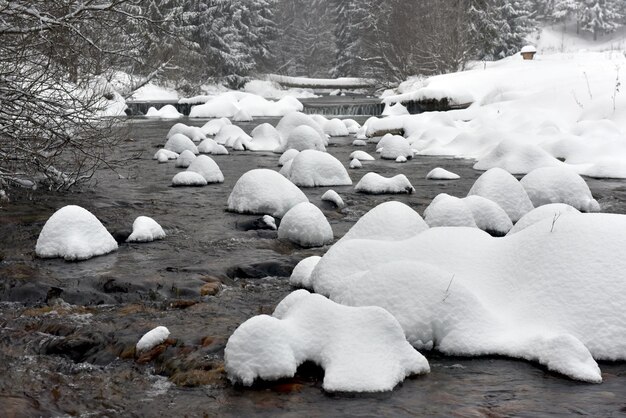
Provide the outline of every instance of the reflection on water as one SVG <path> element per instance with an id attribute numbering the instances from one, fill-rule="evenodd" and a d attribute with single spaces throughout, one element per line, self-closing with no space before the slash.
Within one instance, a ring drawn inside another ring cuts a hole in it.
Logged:
<path id="1" fill-rule="evenodd" d="M 0 301 L 0 343 L 0 363 L 7 367 L 0 375 L 0 416 L 57 416 L 61 415 L 212 416 L 332 416 L 531 416 L 562 415 L 618 416 L 626 413 L 626 364 L 602 364 L 604 384 L 591 385 L 570 381 L 526 362 L 497 358 L 449 358 L 427 352 L 433 373 L 407 380 L 391 393 L 371 395 L 324 394 L 317 370 L 306 370 L 293 379 L 246 389 L 230 386 L 223 373 L 223 348 L 228 337 L 241 322 L 256 314 L 271 313 L 275 305 L 291 291 L 285 275 L 303 257 L 322 254 L 328 248 L 303 250 L 277 241 L 275 231 L 243 231 L 240 224 L 257 217 L 226 212 L 226 200 L 236 180 L 247 170 L 259 167 L 277 169 L 278 154 L 239 152 L 214 157 L 225 175 L 225 184 L 189 189 L 168 187 L 177 170 L 173 164 L 159 164 L 151 158 L 173 123 L 138 119 L 128 123 L 133 140 L 121 145 L 120 155 L 142 154 L 124 167 L 121 178 L 112 172 L 99 172 L 96 186 L 82 192 L 65 195 L 43 195 L 32 201 L 18 198 L 0 210 Z M 333 187 L 348 205 L 342 212 L 330 209 L 319 200 L 328 188 L 304 189 L 311 202 L 321 207 L 332 225 L 336 239 L 342 236 L 359 217 L 377 204 L 396 198 L 421 212 L 439 192 L 463 197 L 480 174 L 472 169 L 472 161 L 428 157 L 399 164 L 389 161 L 365 162 L 362 170 L 348 170 L 355 184 L 366 172 L 375 171 L 386 176 L 405 173 L 417 190 L 413 195 L 377 196 L 355 194 L 351 186 Z M 34 246 L 42 225 L 55 210 L 67 204 L 78 204 L 92 211 L 111 230 L 129 229 L 137 215 L 153 216 L 169 233 L 165 240 L 148 244 L 122 245 L 116 253 L 79 263 L 34 259 Z M 588 180 L 593 192 L 607 212 L 626 213 L 626 181 Z M 148 356 L 136 357 L 133 348 L 140 335 L 157 325 L 166 325 L 172 333 L 172 340 Z M 352 138 L 332 139 L 329 151 L 348 166 Z M 463 179 L 451 182 L 424 180 L 427 173 L 438 165 L 460 174 Z M 266 120 L 241 125 L 248 131 Z M 368 145 L 364 150 L 374 155 L 374 145 Z M 190 122 L 201 126 L 204 120 Z"/>

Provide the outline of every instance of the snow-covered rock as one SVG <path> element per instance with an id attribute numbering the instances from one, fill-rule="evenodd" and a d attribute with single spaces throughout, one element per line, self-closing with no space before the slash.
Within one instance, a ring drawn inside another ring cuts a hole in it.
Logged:
<path id="1" fill-rule="evenodd" d="M 598 202 L 594 199 L 590 190 L 584 179 L 568 167 L 563 166 L 559 167 L 540 168 L 533 171 L 520 180 L 521 185 L 523 186 L 534 206 L 537 207 L 552 203 L 564 203 L 584 212 L 595 212 L 601 210 Z"/>
<path id="2" fill-rule="evenodd" d="M 183 117 L 183 115 L 177 111 L 177 109 L 172 105 L 166 105 L 161 108 L 157 110 L 155 107 L 150 107 L 147 112 L 145 116 L 151 118 L 173 119 L 177 119 Z"/>
<path id="3" fill-rule="evenodd" d="M 306 288 L 310 287 L 310 278 L 313 270 L 321 258 L 322 257 L 316 256 L 311 256 L 302 260 L 297 264 L 292 272 L 291 276 L 289 281 L 290 285 L 295 286 Z"/>
<path id="4" fill-rule="evenodd" d="M 228 209 L 240 213 L 268 214 L 277 217 L 282 218 L 287 211 L 299 203 L 309 201 L 301 190 L 286 178 L 273 170 L 265 169 L 254 169 L 242 175 L 235 185 L 228 199 Z"/>
<path id="5" fill-rule="evenodd" d="M 244 109 L 239 109 L 235 114 L 233 117 L 233 121 L 240 122 L 249 122 L 253 120 L 253 117 Z"/>
<path id="6" fill-rule="evenodd" d="M 160 326 L 155 328 L 143 335 L 136 345 L 136 351 L 138 352 L 147 351 L 163 343 L 169 338 L 170 332 L 165 326 Z"/>
<path id="7" fill-rule="evenodd" d="M 127 238 L 126 242 L 149 242 L 165 238 L 166 234 L 163 229 L 154 219 L 144 216 L 138 216 L 133 223 L 133 227 L 131 235 Z"/>
<path id="8" fill-rule="evenodd" d="M 216 145 L 212 147 L 212 148 L 209 152 L 209 154 L 214 155 L 227 155 L 229 154 L 228 150 L 224 146 L 220 144 L 216 144 Z"/>
<path id="9" fill-rule="evenodd" d="M 204 176 L 196 172 L 186 171 L 177 173 L 172 180 L 172 186 L 179 187 L 187 187 L 185 186 L 194 187 L 199 187 L 206 186 L 208 183 Z"/>
<path id="10" fill-rule="evenodd" d="M 238 126 L 234 125 L 224 125 L 220 130 L 215 137 L 215 142 L 221 145 L 228 147 L 232 147 L 237 140 L 241 138 L 246 141 L 250 141 L 251 137 L 244 132 L 243 129 Z"/>
<path id="11" fill-rule="evenodd" d="M 576 209 L 569 205 L 561 203 L 553 203 L 540 206 L 527 213 L 514 225 L 508 233 L 510 235 L 518 232 L 545 219 L 552 219 L 555 224 L 562 215 L 574 213 L 581 213 Z"/>
<path id="12" fill-rule="evenodd" d="M 157 160 L 159 163 L 163 163 L 168 161 L 171 160 L 175 160 L 178 158 L 179 154 L 169 150 L 164 149 L 160 149 L 154 154 L 153 159 Z"/>
<path id="13" fill-rule="evenodd" d="M 247 149 L 253 151 L 272 151 L 281 146 L 281 137 L 277 130 L 270 123 L 264 123 L 257 126 L 251 133 L 252 139 L 245 144 Z"/>
<path id="14" fill-rule="evenodd" d="M 353 169 L 358 169 L 362 168 L 362 164 L 361 161 L 355 158 L 350 163 L 350 168 Z"/>
<path id="15" fill-rule="evenodd" d="M 172 151 L 179 154 L 186 150 L 193 152 L 194 154 L 198 154 L 198 148 L 190 138 L 180 133 L 176 133 L 169 138 L 164 146 L 164 149 Z"/>
<path id="16" fill-rule="evenodd" d="M 239 110 L 235 100 L 223 97 L 216 97 L 204 104 L 193 106 L 190 111 L 189 118 L 220 118 L 224 117 L 229 118 L 234 116 Z"/>
<path id="17" fill-rule="evenodd" d="M 626 216 L 609 214 L 563 214 L 553 226 L 553 219 L 547 218 L 511 235 L 495 238 L 474 228 L 432 228 L 409 238 L 400 237 L 387 241 L 368 239 L 341 239 L 323 256 L 310 276 L 312 288 L 318 293 L 327 295 L 336 302 L 350 306 L 380 306 L 390 311 L 403 327 L 407 340 L 417 348 L 432 348 L 449 355 L 503 355 L 538 362 L 552 370 L 578 380 L 601 383 L 602 377 L 595 360 L 626 360 L 626 313 L 620 307 L 626 305 L 626 291 L 623 273 L 626 269 L 626 259 L 620 255 L 626 245 Z"/>
<path id="18" fill-rule="evenodd" d="M 69 261 L 84 260 L 115 251 L 118 247 L 116 241 L 97 218 L 93 214 L 81 207 L 73 205 L 69 205 L 58 210 L 47 220 L 38 237 L 35 250 L 37 256 L 43 258 L 52 258 L 59 257 Z"/>
<path id="19" fill-rule="evenodd" d="M 399 174 L 391 178 L 386 178 L 376 173 L 371 172 L 364 175 L 363 177 L 355 187 L 355 191 L 358 192 L 372 194 L 380 194 L 413 193 L 415 190 L 405 175 Z"/>
<path id="20" fill-rule="evenodd" d="M 426 179 L 433 180 L 453 180 L 460 179 L 460 176 L 456 174 L 442 168 L 438 167 L 429 172 L 426 177 Z"/>
<path id="21" fill-rule="evenodd" d="M 537 145 L 519 140 L 504 140 L 497 145 L 492 151 L 478 160 L 474 166 L 475 170 L 487 170 L 496 167 L 501 168 L 513 174 L 525 174 L 538 168 L 543 167 L 556 167 L 562 165 L 562 163 Z"/>
<path id="22" fill-rule="evenodd" d="M 307 125 L 301 125 L 292 130 L 286 140 L 284 147 L 286 149 L 294 149 L 300 151 L 311 149 L 313 150 L 326 151 L 324 138 L 320 136 L 316 130 Z"/>
<path id="23" fill-rule="evenodd" d="M 509 216 L 512 222 L 516 222 L 523 216 L 534 208 L 532 203 L 523 187 L 515 177 L 501 168 L 492 168 L 481 175 L 476 181 L 470 190 L 467 196 L 476 195 L 481 196 L 497 203 Z"/>
<path id="24" fill-rule="evenodd" d="M 323 126 L 324 132 L 328 135 L 332 137 L 348 136 L 349 134 L 348 129 L 340 119 L 335 118 L 326 122 Z"/>
<path id="25" fill-rule="evenodd" d="M 291 165 L 284 175 L 296 185 L 302 187 L 318 187 L 329 186 L 352 185 L 352 181 L 345 168 L 338 159 L 327 153 L 310 149 L 299 152 L 291 161 Z"/>
<path id="26" fill-rule="evenodd" d="M 409 113 L 406 107 L 401 104 L 399 102 L 391 106 L 389 103 L 386 104 L 382 114 L 384 116 L 397 116 L 408 115 Z"/>
<path id="27" fill-rule="evenodd" d="M 298 155 L 300 151 L 292 149 L 289 149 L 282 154 L 279 159 L 278 165 L 280 166 L 284 166 L 287 162 L 293 160 L 294 157 Z"/>
<path id="28" fill-rule="evenodd" d="M 276 222 L 275 218 L 269 215 L 264 215 L 262 218 L 262 219 L 266 226 L 270 228 L 272 230 L 277 230 Z"/>
<path id="29" fill-rule="evenodd" d="M 180 134 L 184 135 L 189 138 L 194 142 L 200 142 L 205 139 L 206 139 L 206 135 L 202 128 L 190 126 L 182 123 L 176 123 L 169 131 L 166 138 L 169 139 L 176 134 Z"/>
<path id="30" fill-rule="evenodd" d="M 513 224 L 508 215 L 498 204 L 481 196 L 473 195 L 462 199 L 471 212 L 478 228 L 494 236 L 502 236 L 507 234 L 513 226 Z"/>
<path id="31" fill-rule="evenodd" d="M 304 125 L 306 125 L 314 129 L 325 142 L 325 138 L 326 138 L 322 127 L 309 116 L 299 112 L 293 112 L 285 115 L 279 122 L 276 127 L 281 136 L 283 143 L 282 143 L 284 151 L 290 148 L 285 144 L 292 131 L 298 127 Z"/>
<path id="32" fill-rule="evenodd" d="M 318 207 L 308 202 L 303 202 L 296 205 L 286 212 L 281 221 L 278 231 L 278 239 L 288 240 L 303 247 L 318 247 L 326 245 L 332 242 L 333 238 L 333 231 L 327 219 Z"/>
<path id="33" fill-rule="evenodd" d="M 327 201 L 333 203 L 337 208 L 341 208 L 345 206 L 344 202 L 340 195 L 335 191 L 333 190 L 329 190 L 323 194 L 321 198 L 322 201 Z"/>
<path id="34" fill-rule="evenodd" d="M 402 240 L 410 238 L 430 228 L 420 215 L 414 210 L 405 204 L 397 201 L 389 201 L 381 204 L 372 209 L 360 218 L 357 222 L 344 236 L 341 240 L 358 239 L 385 240 Z"/>
<path id="35" fill-rule="evenodd" d="M 413 152 L 409 143 L 404 137 L 396 135 L 390 135 L 384 137 L 378 144 L 377 149 L 382 149 L 381 154 L 381 158 L 386 159 L 395 160 L 401 156 L 407 159 L 413 158 Z"/>
<path id="36" fill-rule="evenodd" d="M 298 366 L 306 361 L 313 361 L 325 369 L 323 387 L 326 391 L 357 392 L 373 392 L 390 391 L 406 377 L 413 374 L 430 372 L 427 360 L 406 342 L 402 329 L 391 315 L 383 309 L 370 307 L 356 308 L 339 305 L 319 295 L 311 294 L 304 290 L 298 290 L 286 297 L 277 307 L 272 316 L 263 315 L 251 318 L 239 327 L 229 339 L 225 349 L 225 368 L 231 381 L 251 385 L 257 378 L 268 380 L 294 376 Z"/>
<path id="37" fill-rule="evenodd" d="M 437 196 L 426 209 L 424 213 L 424 219 L 430 227 L 468 227 L 477 228 L 477 226 L 472 213 L 465 203 L 461 199 L 442 193 Z"/>
<path id="38" fill-rule="evenodd" d="M 401 155 L 399 156 L 395 159 L 396 164 L 397 163 L 405 163 L 407 162 L 407 158 Z"/>
<path id="39" fill-rule="evenodd" d="M 361 127 L 361 125 L 353 119 L 344 119 L 342 121 L 347 129 L 349 134 L 356 134 L 359 130 Z"/>
<path id="40" fill-rule="evenodd" d="M 195 172 L 203 176 L 208 183 L 221 183 L 224 181 L 224 177 L 219 167 L 212 158 L 206 155 L 200 155 L 191 163 L 187 170 L 191 172 Z"/>
<path id="41" fill-rule="evenodd" d="M 177 158 L 175 163 L 175 167 L 182 168 L 187 168 L 193 161 L 196 157 L 196 156 L 192 151 L 188 150 L 184 150 Z"/>
<path id="42" fill-rule="evenodd" d="M 363 140 L 359 139 L 357 139 L 352 142 L 353 147 L 354 146 L 366 146 L 367 144 L 367 142 Z"/>
<path id="43" fill-rule="evenodd" d="M 208 154 L 210 154 L 216 149 L 217 143 L 214 139 L 210 138 L 208 138 L 204 140 L 197 146 L 199 153 Z"/>
<path id="44" fill-rule="evenodd" d="M 350 159 L 356 159 L 362 161 L 373 161 L 376 159 L 375 158 L 371 156 L 371 155 L 364 151 L 358 150 L 359 151 L 355 151 L 350 154 Z"/>
<path id="45" fill-rule="evenodd" d="M 200 128 L 205 135 L 210 136 L 214 136 L 220 131 L 223 126 L 232 124 L 228 118 L 222 118 L 216 119 L 211 120 L 204 125 Z"/>

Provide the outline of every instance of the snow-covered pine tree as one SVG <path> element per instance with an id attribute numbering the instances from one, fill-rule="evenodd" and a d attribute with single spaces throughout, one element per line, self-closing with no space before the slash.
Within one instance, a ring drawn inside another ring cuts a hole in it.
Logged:
<path id="1" fill-rule="evenodd" d="M 624 0 L 583 0 L 581 5 L 579 17 L 580 23 L 580 28 L 584 31 L 592 33 L 595 41 L 599 36 L 613 31 L 619 26 L 624 17 L 622 14 Z"/>
<path id="2" fill-rule="evenodd" d="M 493 53 L 493 57 L 502 58 L 512 55 L 518 52 L 525 43 L 526 36 L 536 28 L 536 21 L 532 10 L 532 6 L 529 0 L 497 0 L 494 12 L 494 19 L 499 28 L 497 40 L 494 42 L 495 46 Z"/>

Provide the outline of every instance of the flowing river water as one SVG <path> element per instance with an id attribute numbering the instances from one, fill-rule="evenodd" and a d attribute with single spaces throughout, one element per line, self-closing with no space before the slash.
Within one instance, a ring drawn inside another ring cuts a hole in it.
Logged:
<path id="1" fill-rule="evenodd" d="M 162 144 L 173 121 L 135 119 L 122 123 L 130 138 L 116 152 L 130 159 L 117 174 L 107 170 L 98 171 L 94 186 L 79 192 L 61 194 L 42 192 L 31 196 L 16 195 L 0 208 L 0 417 L 65 416 L 313 416 L 456 416 L 481 417 L 579 415 L 602 417 L 626 415 L 626 363 L 602 363 L 604 384 L 596 385 L 574 382 L 531 363 L 497 357 L 452 358 L 424 352 L 431 364 L 431 374 L 409 378 L 390 393 L 358 395 L 325 393 L 321 388 L 322 372 L 313 365 L 304 365 L 295 378 L 243 388 L 230 385 L 223 370 L 223 349 L 228 338 L 238 325 L 256 314 L 271 313 L 275 305 L 292 290 L 287 279 L 297 261 L 311 255 L 322 255 L 328 248 L 302 249 L 277 240 L 275 231 L 245 229 L 258 217 L 226 212 L 227 197 L 240 175 L 253 168 L 277 169 L 278 154 L 239 152 L 214 157 L 225 175 L 225 183 L 201 188 L 171 188 L 170 180 L 178 170 L 173 163 L 159 164 L 151 158 Z M 481 173 L 472 169 L 472 160 L 418 157 L 404 164 L 380 160 L 365 162 L 362 170 L 349 170 L 355 185 L 366 172 L 375 171 L 386 176 L 404 173 L 416 188 L 414 195 L 357 195 L 351 187 L 334 187 L 348 205 L 342 211 L 327 206 L 319 199 L 328 188 L 303 189 L 310 200 L 324 211 L 338 240 L 363 214 L 383 201 L 400 200 L 421 213 L 439 192 L 463 197 Z M 36 259 L 33 252 L 40 229 L 55 210 L 67 204 L 79 204 L 94 213 L 111 231 L 129 230 L 135 217 L 143 215 L 155 218 L 167 231 L 167 239 L 149 244 L 122 244 L 117 252 L 79 263 Z M 588 179 L 588 184 L 606 212 L 626 213 L 626 181 Z M 138 358 L 133 347 L 144 333 L 158 325 L 167 326 L 172 333 L 167 343 Z M 353 137 L 333 138 L 328 151 L 348 166 Z M 461 175 L 461 181 L 425 181 L 427 172 L 439 165 Z M 248 132 L 258 124 L 272 119 L 240 124 Z M 200 127 L 206 120 L 182 121 Z M 374 145 L 361 148 L 374 155 Z"/>

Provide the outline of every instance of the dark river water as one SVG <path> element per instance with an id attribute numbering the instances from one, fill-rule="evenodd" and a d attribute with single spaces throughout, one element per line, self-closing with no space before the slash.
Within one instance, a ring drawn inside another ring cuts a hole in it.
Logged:
<path id="1" fill-rule="evenodd" d="M 226 212 L 226 200 L 237 179 L 248 170 L 259 167 L 277 169 L 278 154 L 237 152 L 214 158 L 224 173 L 225 183 L 201 188 L 171 188 L 170 181 L 177 171 L 173 163 L 159 164 L 151 158 L 174 122 L 137 119 L 124 123 L 131 139 L 120 146 L 118 154 L 129 158 L 117 175 L 109 170 L 97 173 L 95 185 L 80 192 L 58 194 L 43 192 L 30 196 L 17 195 L 0 210 L 0 417 L 67 416 L 294 416 L 458 416 L 463 417 L 548 416 L 573 416 L 614 417 L 626 415 L 626 363 L 602 363 L 604 383 L 598 385 L 582 384 L 551 373 L 534 364 L 502 358 L 452 358 L 424 352 L 431 364 L 431 374 L 408 379 L 391 393 L 370 395 L 326 394 L 321 388 L 321 372 L 312 365 L 303 366 L 296 378 L 244 388 L 230 386 L 223 371 L 223 350 L 228 337 L 244 320 L 261 313 L 271 313 L 275 305 L 292 290 L 287 279 L 296 262 L 310 255 L 322 255 L 328 248 L 305 250 L 277 240 L 275 231 L 244 230 L 247 223 L 259 217 Z M 341 212 L 324 205 L 319 198 L 329 188 L 303 189 L 311 202 L 321 207 L 339 239 L 364 213 L 384 201 L 401 200 L 421 213 L 439 192 L 464 197 L 479 174 L 468 160 L 419 157 L 405 164 L 379 160 L 364 163 L 364 169 L 349 171 L 355 184 L 369 170 L 388 176 L 403 172 L 417 189 L 413 195 L 377 196 L 355 194 L 352 187 L 334 187 L 348 205 Z M 68 204 L 79 204 L 94 213 L 111 231 L 129 230 L 136 216 L 152 216 L 167 230 L 167 239 L 155 243 L 122 245 L 116 253 L 78 263 L 34 258 L 35 242 L 45 221 L 57 209 Z M 595 196 L 607 212 L 626 213 L 626 181 L 587 180 Z M 145 332 L 160 324 L 172 331 L 168 343 L 137 359 L 133 347 Z M 348 156 L 354 149 L 351 138 L 332 138 L 329 151 L 348 166 Z M 438 165 L 460 174 L 462 179 L 454 182 L 426 181 L 425 174 Z M 248 132 L 265 119 L 241 125 Z M 375 155 L 373 144 L 361 149 Z M 195 120 L 188 123 L 200 126 L 206 121 Z"/>

